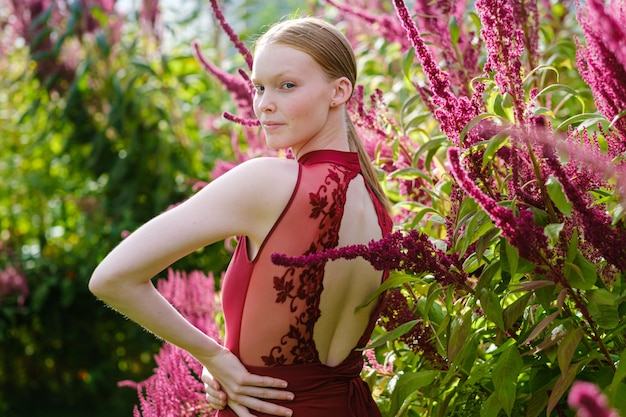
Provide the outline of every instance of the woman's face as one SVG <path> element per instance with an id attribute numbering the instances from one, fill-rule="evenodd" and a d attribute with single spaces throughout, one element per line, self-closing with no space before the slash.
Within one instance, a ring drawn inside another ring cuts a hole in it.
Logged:
<path id="1" fill-rule="evenodd" d="M 255 86 L 254 111 L 262 126 L 268 146 L 274 149 L 290 147 L 296 157 L 325 143 L 337 128 L 329 122 L 329 114 L 333 97 L 335 83 L 326 76 L 322 69 L 308 54 L 293 48 L 278 44 L 265 44 L 255 54 L 252 76 L 252 80 Z"/>

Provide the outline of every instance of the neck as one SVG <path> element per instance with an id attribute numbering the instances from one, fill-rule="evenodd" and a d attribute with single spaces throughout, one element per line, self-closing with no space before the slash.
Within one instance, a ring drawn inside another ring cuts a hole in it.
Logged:
<path id="1" fill-rule="evenodd" d="M 299 148 L 291 148 L 292 152 L 296 159 L 309 152 L 317 150 L 328 149 L 343 151 L 350 151 L 347 128 L 345 121 L 345 107 L 341 106 L 330 110 L 329 115 L 329 121 L 327 129 L 318 137 L 313 138 Z"/>

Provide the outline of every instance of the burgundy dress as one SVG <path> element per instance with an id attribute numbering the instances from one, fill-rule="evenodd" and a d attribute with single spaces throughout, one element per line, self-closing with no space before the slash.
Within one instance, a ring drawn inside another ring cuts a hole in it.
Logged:
<path id="1" fill-rule="evenodd" d="M 295 393 L 295 400 L 280 403 L 294 411 L 293 417 L 377 417 L 381 415 L 366 384 L 360 377 L 363 361 L 361 352 L 356 350 L 367 344 L 375 323 L 376 314 L 372 314 L 369 324 L 356 346 L 342 363 L 331 367 L 320 362 L 313 336 L 314 325 L 320 316 L 319 302 L 323 290 L 324 262 L 302 268 L 277 266 L 269 259 L 274 252 L 295 256 L 337 247 L 348 185 L 354 179 L 362 180 L 357 153 L 328 150 L 318 150 L 306 154 L 299 159 L 299 175 L 295 189 L 286 207 L 260 248 L 255 260 L 248 259 L 245 236 L 241 238 L 223 281 L 222 296 L 226 327 L 225 345 L 237 356 L 251 373 L 279 378 L 288 381 L 288 390 Z M 389 234 L 393 223 L 370 189 L 370 195 L 375 207 L 382 235 Z M 216 414 L 220 417 L 232 417 L 236 414 L 228 408 Z M 388 275 L 381 272 L 381 282 Z M 258 417 L 267 415 L 254 412 Z"/>

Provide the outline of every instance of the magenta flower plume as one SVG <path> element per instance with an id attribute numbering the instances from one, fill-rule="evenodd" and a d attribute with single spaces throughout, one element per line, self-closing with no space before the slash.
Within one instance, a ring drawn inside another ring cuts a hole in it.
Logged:
<path id="1" fill-rule="evenodd" d="M 223 13 L 216 0 L 210 0 L 212 10 L 221 27 L 228 36 L 231 41 L 235 47 L 244 58 L 249 70 L 252 70 L 253 60 L 252 54 L 250 51 L 240 39 L 231 26 L 227 23 Z"/>
<path id="2" fill-rule="evenodd" d="M 275 253 L 271 255 L 272 262 L 278 265 L 285 266 L 303 267 L 321 262 L 339 259 L 353 259 L 357 257 L 361 257 L 366 260 L 377 270 L 407 270 L 414 274 L 432 273 L 437 281 L 444 285 L 453 284 L 464 284 L 465 276 L 456 268 L 453 259 L 443 251 L 436 249 L 426 234 L 413 229 L 406 234 L 401 231 L 397 231 L 377 241 L 372 241 L 366 245 L 361 244 L 335 248 L 300 256 L 291 256 Z"/>
<path id="3" fill-rule="evenodd" d="M 586 46 L 580 45 L 577 52 L 577 62 L 579 71 L 582 77 L 591 88 L 598 110 L 611 121 L 626 109 L 626 30 L 623 23 L 626 18 L 626 12 L 623 7 L 614 6 L 612 11 L 605 9 L 604 2 L 600 0 L 590 0 L 587 8 L 580 11 L 578 16 L 586 41 Z M 622 117 L 613 125 L 620 134 L 622 142 L 626 141 L 626 117 Z"/>
<path id="4" fill-rule="evenodd" d="M 26 278 L 23 273 L 20 272 L 12 266 L 8 265 L 5 269 L 0 271 L 0 304 L 7 298 L 16 296 L 18 305 L 23 306 L 30 292 Z"/>
<path id="5" fill-rule="evenodd" d="M 398 15 L 416 52 L 416 57 L 422 64 L 422 68 L 427 77 L 432 93 L 432 100 L 435 107 L 434 115 L 441 124 L 441 129 L 456 146 L 459 142 L 460 133 L 470 120 L 480 113 L 480 100 L 473 100 L 467 97 L 456 98 L 452 92 L 451 84 L 448 73 L 439 68 L 431 52 L 427 47 L 409 13 L 403 0 L 393 0 Z M 480 94 L 483 90 L 478 90 Z"/>
<path id="6" fill-rule="evenodd" d="M 577 417 L 619 417 L 618 412 L 610 408 L 607 398 L 595 384 L 588 382 L 578 381 L 573 384 L 568 397 L 568 404 L 572 409 L 577 410 Z"/>
<path id="7" fill-rule="evenodd" d="M 544 157 L 548 165 L 561 184 L 567 197 L 576 210 L 576 216 L 579 217 L 584 231 L 584 238 L 591 243 L 602 255 L 606 260 L 621 270 L 626 270 L 626 247 L 624 243 L 626 239 L 626 229 L 612 226 L 612 219 L 605 211 L 598 207 L 592 207 L 589 197 L 574 185 L 559 162 L 553 148 L 548 145 L 544 145 Z M 580 155 L 583 154 L 579 149 L 575 154 Z M 609 162 L 605 160 L 606 166 L 610 166 Z M 597 156 L 600 164 L 602 159 Z"/>
<path id="8" fill-rule="evenodd" d="M 122 381 L 117 385 L 137 389 L 140 404 L 134 408 L 134 417 L 160 417 L 164 416 L 199 417 L 211 417 L 216 413 L 209 408 L 200 376 L 202 372 L 202 364 L 184 350 L 166 343 L 155 357 L 157 367 L 153 375 L 142 382 Z M 195 326 L 210 336 L 219 341 L 219 328 L 214 319 L 217 306 L 216 299 L 214 278 L 198 271 L 186 273 L 169 269 L 167 280 L 162 279 L 157 282 L 157 290 L 188 320 Z"/>
<path id="9" fill-rule="evenodd" d="M 508 93 L 512 96 L 515 118 L 518 123 L 523 123 L 524 117 L 525 103 L 521 75 L 522 64 L 520 58 L 524 50 L 525 40 L 524 32 L 520 25 L 520 20 L 516 16 L 513 6 L 513 2 L 506 0 L 477 0 L 475 5 L 483 25 L 481 31 L 488 53 L 484 69 L 487 73 L 493 71 L 495 81 L 502 94 Z"/>
<path id="10" fill-rule="evenodd" d="M 238 108 L 243 111 L 248 119 L 254 117 L 253 108 L 253 99 L 249 83 L 249 79 L 241 76 L 241 72 L 238 76 L 230 74 L 222 70 L 210 62 L 202 53 L 198 42 L 194 41 L 192 44 L 194 54 L 205 70 L 215 76 L 223 85 L 227 90 L 231 92 L 237 104 Z"/>
<path id="11" fill-rule="evenodd" d="M 228 120 L 246 127 L 256 127 L 260 126 L 260 123 L 258 119 L 253 119 L 243 118 L 233 114 L 229 112 L 224 112 L 223 117 Z"/>
<path id="12" fill-rule="evenodd" d="M 136 383 L 132 381 L 120 381 L 117 386 L 133 388 L 137 390 L 139 398 L 139 404 L 134 407 L 133 417 L 161 417 L 165 416 L 188 417 L 207 417 L 215 415 L 215 411 L 210 408 L 205 396 L 203 383 L 198 377 L 202 372 L 202 365 L 184 350 L 166 343 L 161 350 L 155 357 L 157 367 L 153 375 L 141 383 Z"/>
<path id="13" fill-rule="evenodd" d="M 420 318 L 416 313 L 416 307 L 410 305 L 407 298 L 400 289 L 396 288 L 387 291 L 382 305 L 379 322 L 387 331 L 391 331 L 406 323 Z M 435 367 L 441 369 L 447 369 L 448 365 L 438 352 L 434 340 L 434 334 L 433 329 L 422 321 L 418 321 L 413 328 L 398 338 L 398 340 L 404 343 L 415 352 L 420 354 L 422 358 L 427 360 Z"/>
<path id="14" fill-rule="evenodd" d="M 404 28 L 406 31 L 411 42 L 415 49 L 417 58 L 420 60 L 431 85 L 434 95 L 444 101 L 448 101 L 452 98 L 450 81 L 447 73 L 441 70 L 437 65 L 432 54 L 425 44 L 415 23 L 411 18 L 410 14 L 403 0 L 394 0 L 394 5 Z"/>
<path id="15" fill-rule="evenodd" d="M 458 149 L 451 146 L 448 150 L 448 158 L 451 165 L 450 171 L 461 188 L 479 204 L 492 219 L 496 227 L 500 228 L 503 236 L 509 240 L 512 246 L 516 247 L 519 251 L 520 256 L 530 260 L 536 260 L 536 254 L 543 249 L 547 250 L 547 239 L 541 228 L 535 225 L 533 215 L 529 210 L 520 210 L 518 218 L 511 210 L 497 204 L 497 202 L 490 197 L 484 194 L 470 179 L 466 171 L 462 168 Z"/>
<path id="16" fill-rule="evenodd" d="M 405 33 L 397 24 L 398 22 L 391 17 L 385 14 L 375 14 L 369 13 L 365 10 L 346 4 L 341 4 L 333 0 L 326 0 L 327 3 L 348 14 L 356 16 L 364 21 L 370 26 L 376 28 L 378 34 L 385 38 L 387 41 L 400 43 L 403 50 L 408 49 L 410 45 L 405 35 Z"/>

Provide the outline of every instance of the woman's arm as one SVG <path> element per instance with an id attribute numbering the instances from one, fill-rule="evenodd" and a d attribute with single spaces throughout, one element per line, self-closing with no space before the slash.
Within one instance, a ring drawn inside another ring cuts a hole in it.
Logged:
<path id="1" fill-rule="evenodd" d="M 90 290 L 107 304 L 161 338 L 186 350 L 200 361 L 214 376 L 228 396 L 228 403 L 239 416 L 251 416 L 246 408 L 279 415 L 291 415 L 290 410 L 258 399 L 291 399 L 293 394 L 279 389 L 287 387 L 285 381 L 249 374 L 235 356 L 186 320 L 153 286 L 151 279 L 175 261 L 200 248 L 233 235 L 248 235 L 252 241 L 261 242 L 285 204 L 290 194 L 289 183 L 295 181 L 293 164 L 282 162 L 294 162 L 266 158 L 245 163 L 211 183 L 187 201 L 147 222 L 128 237 L 106 256 L 93 273 L 89 285 Z"/>

